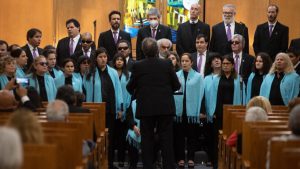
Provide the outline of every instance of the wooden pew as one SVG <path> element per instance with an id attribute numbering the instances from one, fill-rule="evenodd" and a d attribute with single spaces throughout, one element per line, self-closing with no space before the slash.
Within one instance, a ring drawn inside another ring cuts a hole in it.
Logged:
<path id="1" fill-rule="evenodd" d="M 58 159 L 58 153 L 57 146 L 53 144 L 40 144 L 42 145 L 34 144 L 24 144 L 23 147 L 23 151 L 24 157 L 23 162 L 22 169 L 34 169 L 32 168 L 41 169 L 57 169 Z"/>

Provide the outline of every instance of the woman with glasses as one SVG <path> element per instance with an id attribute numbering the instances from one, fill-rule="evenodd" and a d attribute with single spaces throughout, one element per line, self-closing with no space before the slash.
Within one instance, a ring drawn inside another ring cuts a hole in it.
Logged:
<path id="1" fill-rule="evenodd" d="M 185 52 L 181 57 L 181 61 L 182 69 L 176 73 L 178 78 L 181 83 L 181 88 L 182 94 L 175 94 L 174 97 L 176 108 L 176 120 L 174 124 L 174 137 L 175 157 L 179 168 L 184 168 L 185 164 L 185 138 L 187 138 L 187 152 L 188 168 L 194 168 L 194 154 L 197 149 L 197 132 L 197 126 L 199 126 L 201 114 L 204 106 L 202 108 L 202 101 L 204 93 L 204 85 L 202 76 L 193 69 L 192 68 L 193 60 L 191 54 Z"/>
<path id="2" fill-rule="evenodd" d="M 74 91 L 82 92 L 82 82 L 81 78 L 77 78 L 77 76 L 74 76 L 74 61 L 72 59 L 68 58 L 66 59 L 65 59 L 62 66 L 63 66 L 64 75 L 63 73 L 63 75 L 56 78 L 55 81 L 55 82 L 57 89 L 62 86 L 65 85 L 69 85 L 73 87 Z"/>
<path id="3" fill-rule="evenodd" d="M 250 75 L 248 79 L 247 85 L 246 98 L 246 103 L 248 103 L 250 99 L 256 96 L 259 96 L 261 85 L 263 81 L 264 77 L 265 78 L 269 71 L 272 63 L 271 64 L 271 59 L 269 55 L 266 53 L 265 53 L 261 52 L 263 53 L 258 53 L 256 57 L 255 62 L 253 69 L 253 71 Z"/>
<path id="4" fill-rule="evenodd" d="M 11 56 L 16 59 L 16 77 L 20 78 L 24 78 L 26 75 L 25 70 L 27 63 L 28 57 L 26 55 L 25 51 L 20 48 L 18 48 L 12 51 L 11 52 Z"/>
<path id="5" fill-rule="evenodd" d="M 0 59 L 0 89 L 4 89 L 8 82 L 15 78 L 16 70 L 16 62 L 15 58 L 14 58 L 10 56 L 5 56 Z"/>
<path id="6" fill-rule="evenodd" d="M 110 133 L 109 136 L 108 159 L 109 168 L 113 168 L 113 161 L 115 145 L 113 143 L 115 139 L 116 135 L 115 130 L 115 121 L 122 113 L 122 106 L 123 102 L 121 85 L 118 74 L 116 70 L 107 65 L 108 55 L 106 49 L 101 47 L 95 51 L 95 56 L 91 62 L 90 71 L 84 79 L 84 84 L 86 91 L 86 98 L 87 102 L 106 102 L 106 127 L 109 128 Z"/>
<path id="7" fill-rule="evenodd" d="M 53 101 L 55 98 L 57 90 L 55 84 L 54 80 L 51 75 L 48 74 L 48 64 L 46 58 L 43 56 L 39 56 L 35 58 L 31 67 L 31 73 L 29 76 L 29 85 L 35 88 L 38 92 L 40 96 L 42 101 Z"/>
<path id="8" fill-rule="evenodd" d="M 271 105 L 288 105 L 289 101 L 298 96 L 300 83 L 300 78 L 298 74 L 294 71 L 293 65 L 287 53 L 278 53 L 275 58 L 275 60 L 270 70 L 269 75 L 268 73 L 261 84 L 260 95 L 265 97 L 269 99 Z"/>
<path id="9" fill-rule="evenodd" d="M 212 125 L 212 131 L 213 129 L 211 140 L 208 142 L 211 143 L 210 147 L 212 148 L 211 152 L 213 153 L 212 158 L 213 167 L 217 169 L 218 163 L 217 164 L 218 158 L 217 159 L 218 150 L 218 130 L 222 129 L 223 125 L 223 105 L 226 104 L 235 105 L 239 105 L 243 104 L 242 100 L 242 96 L 245 96 L 244 92 L 240 87 L 240 78 L 234 68 L 234 59 L 228 55 L 223 56 L 221 73 L 214 78 L 212 82 L 212 85 L 209 90 L 210 101 L 209 102 L 209 107 L 206 107 L 207 113 L 207 118 L 209 125 Z"/>
<path id="10" fill-rule="evenodd" d="M 56 54 L 55 50 L 51 49 L 50 49 L 43 51 L 43 54 L 45 57 L 47 61 L 48 65 L 48 72 L 52 77 L 52 78 L 56 79 L 58 77 L 63 76 L 63 73 L 57 65 Z"/>

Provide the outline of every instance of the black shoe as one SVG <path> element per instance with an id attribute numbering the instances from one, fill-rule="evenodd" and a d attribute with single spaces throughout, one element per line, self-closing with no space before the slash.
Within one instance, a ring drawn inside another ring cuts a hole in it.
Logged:
<path id="1" fill-rule="evenodd" d="M 120 162 L 119 161 L 118 166 L 123 168 L 124 166 L 124 162 Z"/>

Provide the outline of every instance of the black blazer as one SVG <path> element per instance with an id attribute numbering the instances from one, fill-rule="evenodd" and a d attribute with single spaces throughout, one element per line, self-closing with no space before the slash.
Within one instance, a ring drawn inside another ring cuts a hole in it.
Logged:
<path id="1" fill-rule="evenodd" d="M 114 56 L 117 52 L 116 44 L 115 43 L 113 37 L 112 32 L 113 31 L 109 30 L 108 31 L 100 33 L 98 41 L 98 48 L 100 47 L 104 47 L 107 51 L 109 56 L 108 57 L 108 61 L 111 61 Z M 131 47 L 131 39 L 130 34 L 124 31 L 120 30 L 118 40 L 127 40 L 130 44 Z"/>
<path id="2" fill-rule="evenodd" d="M 242 78 L 245 85 L 247 85 L 247 82 L 250 75 L 253 69 L 254 59 L 255 61 L 254 57 L 243 52 L 242 55 L 242 59 L 239 73 Z M 230 56 L 234 58 L 233 55 L 233 53 L 231 53 Z"/>
<path id="3" fill-rule="evenodd" d="M 142 60 L 135 63 L 132 68 L 132 73 L 129 81 L 127 85 L 127 89 L 130 94 L 134 95 L 137 101 L 136 114 L 137 118 L 145 117 L 154 116 L 175 115 L 175 104 L 173 96 L 174 91 L 178 90 L 180 87 L 180 83 L 173 68 L 171 61 L 158 58 L 147 58 Z"/>
<path id="4" fill-rule="evenodd" d="M 192 56 L 192 62 L 193 60 L 192 68 L 196 71 L 198 72 L 197 63 L 197 51 L 191 54 Z M 210 52 L 208 51 L 206 51 L 206 61 L 204 65 L 200 65 L 203 66 L 205 66 L 209 60 L 210 54 Z M 204 71 L 205 73 L 205 70 Z"/>
<path id="5" fill-rule="evenodd" d="M 286 52 L 287 48 L 288 48 L 289 36 L 289 28 L 281 23 L 277 22 L 273 30 L 271 37 L 269 35 L 269 29 L 268 22 L 267 22 L 257 26 L 254 37 L 253 47 L 256 55 L 260 52 L 264 52 L 268 53 L 273 61 L 274 61 L 276 54 L 280 52 Z"/>
<path id="6" fill-rule="evenodd" d="M 57 63 L 61 68 L 62 66 L 63 62 L 66 58 L 70 58 L 71 57 L 70 55 L 69 46 L 70 38 L 68 37 L 66 37 L 64 38 L 60 40 L 59 40 L 56 51 L 57 57 Z M 76 47 L 74 51 L 75 54 L 78 51 L 82 50 L 81 39 L 81 37 L 80 37 Z"/>
<path id="7" fill-rule="evenodd" d="M 132 58 L 129 57 L 128 62 L 126 64 L 128 71 L 132 72 L 130 71 L 132 71 L 132 67 L 135 62 Z"/>
<path id="8" fill-rule="evenodd" d="M 25 45 L 22 47 L 21 47 L 25 52 L 28 58 L 26 68 L 28 70 L 32 64 L 33 62 L 33 57 L 29 47 L 27 43 L 26 45 Z M 42 55 L 43 51 L 43 49 L 38 47 L 38 49 L 37 47 L 39 55 Z"/>
<path id="9" fill-rule="evenodd" d="M 179 25 L 177 32 L 176 41 L 176 50 L 179 56 L 180 56 L 184 53 L 193 53 L 197 51 L 196 48 L 196 38 L 198 34 L 202 34 L 206 35 L 209 40 L 210 36 L 210 27 L 209 25 L 198 20 L 197 24 L 196 25 L 196 30 L 193 35 L 191 30 L 191 26 L 190 21 L 188 21 Z"/>
<path id="10" fill-rule="evenodd" d="M 210 51 L 213 52 L 217 52 L 221 54 L 222 55 L 224 55 L 232 52 L 231 45 L 231 44 L 232 43 L 228 42 L 225 28 L 224 22 L 220 22 L 212 27 L 212 35 L 210 43 Z M 239 23 L 235 22 L 235 27 L 234 34 L 239 34 L 243 36 L 245 40 L 245 46 L 242 52 L 249 53 L 249 46 L 248 29 L 246 25 L 244 24 Z"/>
<path id="11" fill-rule="evenodd" d="M 144 54 L 143 53 L 141 47 L 142 49 L 142 42 L 145 38 L 150 37 L 151 37 L 151 29 L 149 25 L 144 27 L 140 29 L 139 29 L 137 37 L 136 48 L 136 52 L 137 60 L 140 60 L 145 58 Z M 156 35 L 155 39 L 158 40 L 163 38 L 170 39 L 168 40 L 172 41 L 172 37 L 171 30 L 170 28 L 164 25 L 160 24 L 159 24 L 157 29 L 156 31 Z"/>
<path id="12" fill-rule="evenodd" d="M 300 38 L 296 39 L 293 39 L 290 44 L 289 49 L 293 50 L 294 51 L 298 51 L 299 53 L 300 49 Z"/>
<path id="13" fill-rule="evenodd" d="M 73 55 L 71 55 L 72 60 L 73 58 L 74 61 L 76 65 L 79 57 L 84 55 L 83 50 L 78 50 L 80 51 L 76 51 Z M 94 58 L 93 57 L 95 54 L 95 49 L 92 49 L 91 52 L 90 58 Z"/>

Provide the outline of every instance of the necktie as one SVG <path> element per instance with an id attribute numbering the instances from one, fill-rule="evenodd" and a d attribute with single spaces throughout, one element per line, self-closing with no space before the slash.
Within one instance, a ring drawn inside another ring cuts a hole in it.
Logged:
<path id="1" fill-rule="evenodd" d="M 152 38 L 154 38 L 155 40 L 156 34 L 156 29 L 152 29 Z"/>
<path id="2" fill-rule="evenodd" d="M 88 52 L 84 52 L 84 56 L 87 57 L 88 57 L 88 53 L 87 55 Z"/>
<path id="3" fill-rule="evenodd" d="M 238 73 L 239 71 L 238 72 L 239 59 L 239 55 L 236 55 L 235 58 L 235 63 L 234 67 L 236 72 Z"/>
<path id="4" fill-rule="evenodd" d="M 119 32 L 113 32 L 113 36 L 115 44 L 117 44 L 118 40 L 117 33 Z"/>
<path id="5" fill-rule="evenodd" d="M 70 40 L 69 48 L 69 52 L 71 56 L 73 53 L 73 45 L 74 41 L 72 37 Z"/>
<path id="6" fill-rule="evenodd" d="M 199 59 L 197 65 L 198 72 L 201 73 L 202 59 L 203 54 L 199 54 Z"/>
<path id="7" fill-rule="evenodd" d="M 37 56 L 36 52 L 36 48 L 33 48 L 33 50 L 32 54 L 33 58 L 36 58 Z"/>
<path id="8" fill-rule="evenodd" d="M 269 37 L 271 37 L 274 25 L 269 25 Z"/>
<path id="9" fill-rule="evenodd" d="M 231 25 L 229 24 L 225 25 L 227 26 L 227 35 L 226 33 L 227 37 L 227 40 L 230 41 L 231 39 L 231 28 L 230 30 Z"/>

